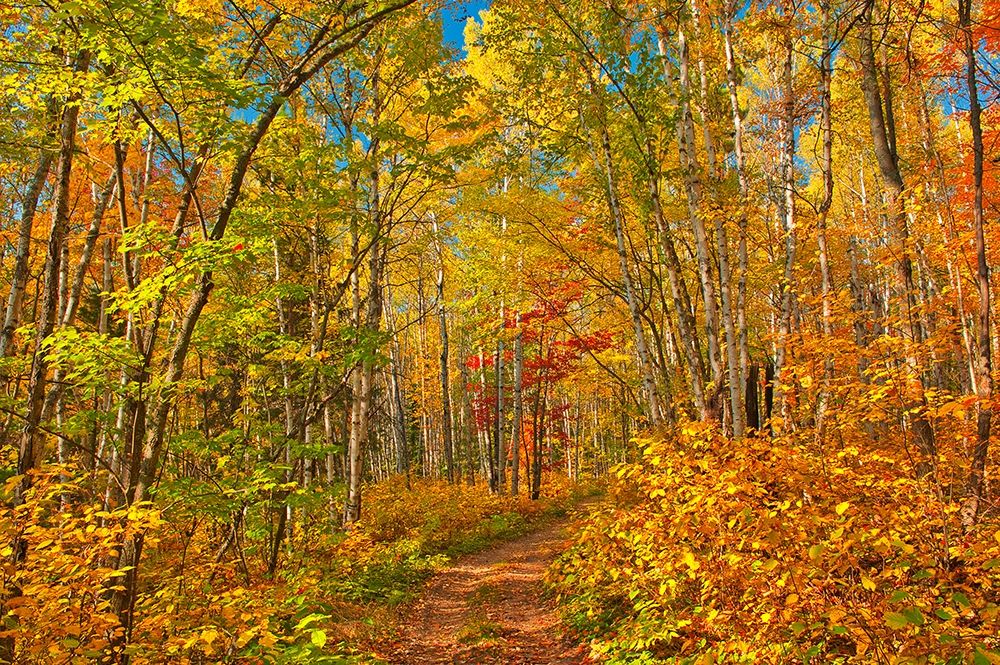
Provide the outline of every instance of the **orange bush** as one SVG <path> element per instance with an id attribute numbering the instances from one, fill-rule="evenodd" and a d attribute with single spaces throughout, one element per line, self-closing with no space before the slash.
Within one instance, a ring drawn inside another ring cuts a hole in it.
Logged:
<path id="1" fill-rule="evenodd" d="M 567 603 L 570 620 L 597 636 L 593 650 L 615 662 L 734 662 L 755 663 L 828 662 L 1000 662 L 1000 537 L 995 520 L 963 534 L 951 490 L 940 471 L 937 480 L 908 478 L 903 452 L 865 441 L 866 451 L 854 442 L 827 451 L 814 444 L 810 433 L 773 439 L 727 440 L 708 425 L 689 425 L 656 440 L 641 441 L 641 460 L 616 469 L 619 507 L 609 506 L 597 513 L 550 573 L 550 582 Z"/>
<path id="2" fill-rule="evenodd" d="M 524 497 L 491 495 L 485 486 L 468 487 L 427 479 L 414 480 L 409 488 L 400 477 L 366 488 L 364 518 L 347 533 L 337 529 L 325 507 L 336 499 L 334 488 L 317 486 L 303 491 L 315 495 L 317 510 L 297 509 L 288 548 L 277 576 L 267 577 L 259 543 L 245 543 L 247 572 L 243 575 L 233 553 L 219 557 L 220 542 L 227 536 L 219 520 L 199 516 L 193 503 L 178 520 L 176 502 L 161 511 L 146 503 L 129 509 L 104 510 L 85 500 L 94 490 L 61 478 L 67 469 L 50 468 L 38 476 L 23 505 L 0 513 L 0 535 L 5 543 L 27 542 L 27 556 L 15 566 L 10 545 L 3 551 L 7 625 L 3 635 L 13 638 L 19 663 L 86 663 L 105 653 L 120 627 L 106 594 L 126 571 L 114 569 L 118 544 L 142 529 L 147 551 L 139 576 L 141 592 L 129 651 L 132 663 L 246 663 L 353 662 L 358 626 L 374 604 L 401 602 L 419 591 L 421 581 L 448 560 L 447 554 L 468 551 L 525 530 L 529 522 L 568 498 L 566 483 L 554 483 L 550 500 L 533 502 Z"/>

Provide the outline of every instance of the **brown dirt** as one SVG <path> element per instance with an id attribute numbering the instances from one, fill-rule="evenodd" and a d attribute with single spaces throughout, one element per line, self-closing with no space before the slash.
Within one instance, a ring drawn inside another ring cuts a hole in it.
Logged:
<path id="1" fill-rule="evenodd" d="M 566 545 L 568 519 L 548 524 L 533 532 L 485 551 L 463 557 L 431 579 L 421 596 L 402 613 L 397 640 L 379 647 L 379 655 L 393 665 L 551 665 L 574 665 L 588 663 L 586 646 L 569 638 L 563 630 L 553 603 L 542 597 L 542 578 L 546 568 Z"/>

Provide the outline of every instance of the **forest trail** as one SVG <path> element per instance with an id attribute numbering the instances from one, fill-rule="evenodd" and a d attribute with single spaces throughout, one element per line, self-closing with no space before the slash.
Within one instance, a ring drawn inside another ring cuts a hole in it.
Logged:
<path id="1" fill-rule="evenodd" d="M 534 665 L 574 665 L 588 662 L 588 648 L 565 635 L 553 602 L 542 597 L 542 580 L 545 570 L 565 546 L 569 528 L 587 509 L 586 503 L 578 507 L 567 517 L 546 524 L 535 531 L 482 552 L 463 557 L 433 577 L 420 597 L 402 613 L 398 638 L 378 651 L 391 665 L 470 665 L 475 664 Z"/>

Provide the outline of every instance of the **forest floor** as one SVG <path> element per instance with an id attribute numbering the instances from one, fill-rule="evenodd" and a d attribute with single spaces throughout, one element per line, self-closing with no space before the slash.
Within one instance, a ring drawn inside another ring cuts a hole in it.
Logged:
<path id="1" fill-rule="evenodd" d="M 570 638 L 563 629 L 554 602 L 543 597 L 543 578 L 546 568 L 566 546 L 570 527 L 589 504 L 580 504 L 570 516 L 548 521 L 533 532 L 478 553 L 465 556 L 431 578 L 422 594 L 401 612 L 393 639 L 376 650 L 391 665 L 481 665 L 494 664 L 515 665 L 573 665 L 587 663 L 588 647 Z"/>

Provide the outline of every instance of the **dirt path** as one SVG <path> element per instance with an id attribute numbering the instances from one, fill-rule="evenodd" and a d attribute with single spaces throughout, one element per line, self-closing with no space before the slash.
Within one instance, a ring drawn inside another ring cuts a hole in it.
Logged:
<path id="1" fill-rule="evenodd" d="M 401 617 L 399 639 L 381 649 L 380 655 L 393 665 L 488 664 L 521 665 L 573 665 L 586 663 L 587 648 L 570 640 L 563 634 L 556 609 L 542 597 L 542 578 L 547 567 L 565 544 L 570 518 L 546 525 L 536 531 L 483 552 L 464 557 L 432 578 L 423 594 Z"/>

